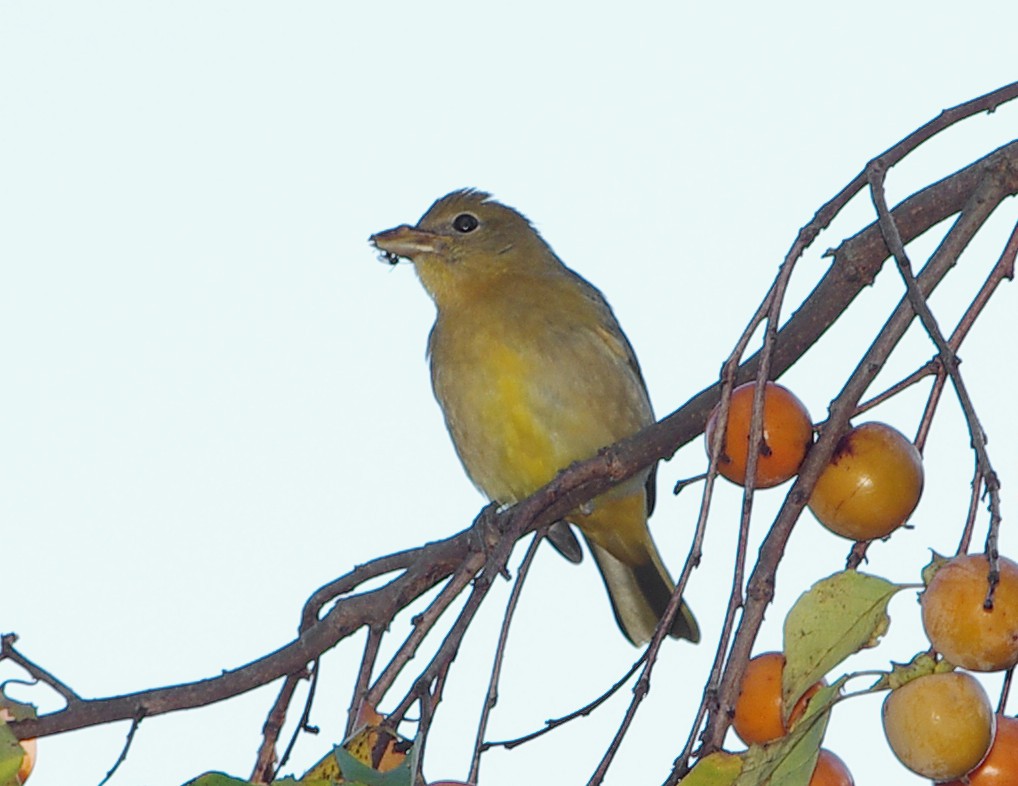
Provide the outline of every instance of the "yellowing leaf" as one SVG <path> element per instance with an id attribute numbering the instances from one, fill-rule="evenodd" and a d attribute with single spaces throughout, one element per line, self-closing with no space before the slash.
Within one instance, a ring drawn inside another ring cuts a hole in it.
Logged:
<path id="1" fill-rule="evenodd" d="M 333 751 L 331 751 L 321 759 L 306 772 L 299 781 L 304 782 L 315 780 L 326 780 L 336 782 L 342 781 L 342 775 L 340 768 Z"/>
<path id="2" fill-rule="evenodd" d="M 372 769 L 384 772 L 391 770 L 403 763 L 411 743 L 385 728 L 377 725 L 368 725 L 363 727 L 342 745 L 342 748 L 349 752 L 353 758 Z"/>
<path id="3" fill-rule="evenodd" d="M 918 653 L 909 663 L 892 663 L 892 669 L 873 685 L 871 690 L 877 690 L 896 689 L 920 677 L 953 670 L 953 665 L 946 661 L 939 661 L 928 652 L 928 651 Z"/>
<path id="4" fill-rule="evenodd" d="M 688 774 L 682 781 L 683 786 L 733 786 L 742 769 L 742 761 L 741 756 L 724 752 L 715 752 L 699 760 Z"/>
<path id="5" fill-rule="evenodd" d="M 939 569 L 949 562 L 951 558 L 943 556 L 932 550 L 931 562 L 922 569 L 921 574 L 924 585 L 928 586 Z"/>
<path id="6" fill-rule="evenodd" d="M 784 626 L 784 652 L 786 660 L 782 689 L 783 711 L 786 718 L 797 700 L 807 689 L 849 656 L 868 646 L 873 646 L 890 624 L 886 610 L 890 598 L 904 587 L 874 576 L 847 569 L 821 580 L 799 598 L 787 615 Z"/>
<path id="7" fill-rule="evenodd" d="M 382 717 L 370 708 L 366 713 L 362 711 L 359 717 L 362 723 L 346 741 L 320 760 L 304 774 L 301 783 L 319 779 L 332 781 L 336 783 L 355 783 L 367 786 L 399 786 L 410 783 L 410 767 L 407 757 L 414 743 L 380 724 Z"/>
<path id="8" fill-rule="evenodd" d="M 372 769 L 384 772 L 391 770 L 402 764 L 412 743 L 387 727 L 384 722 L 384 717 L 371 704 L 363 703 L 359 708 L 352 733 L 342 745 L 356 760 Z"/>

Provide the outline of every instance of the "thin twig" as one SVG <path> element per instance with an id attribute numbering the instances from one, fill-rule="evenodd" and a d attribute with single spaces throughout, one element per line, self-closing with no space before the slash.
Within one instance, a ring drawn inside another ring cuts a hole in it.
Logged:
<path id="1" fill-rule="evenodd" d="M 887 166 L 879 160 L 872 163 L 868 170 L 872 196 L 884 238 L 897 264 L 901 276 L 906 285 L 908 299 L 938 351 L 940 357 L 954 388 L 968 426 L 972 447 L 976 455 L 977 466 L 988 495 L 991 514 L 991 525 L 987 543 L 987 555 L 989 562 L 988 588 L 984 606 L 992 608 L 994 590 L 999 577 L 998 557 L 996 546 L 996 526 L 1000 520 L 999 480 L 989 457 L 986 434 L 978 417 L 960 371 L 955 353 L 941 331 L 924 295 L 919 288 L 912 271 L 912 267 L 894 219 L 888 210 L 884 190 Z"/>
<path id="2" fill-rule="evenodd" d="M 142 707 L 148 716 L 210 704 L 248 691 L 295 672 L 359 628 L 391 619 L 395 613 L 448 578 L 474 550 L 471 531 L 442 541 L 369 563 L 319 591 L 309 601 L 299 637 L 269 654 L 243 666 L 203 680 L 87 701 L 45 671 L 37 672 L 39 679 L 52 687 L 68 702 L 64 709 L 9 724 L 19 738 L 36 737 L 134 717 Z M 519 535 L 555 520 L 659 459 L 668 457 L 701 432 L 708 413 L 720 396 L 719 384 L 698 393 L 680 410 L 637 435 L 564 472 L 534 496 L 495 518 L 500 531 Z M 879 269 L 887 249 L 878 228 L 870 227 L 840 246 L 831 270 L 781 331 L 771 373 L 779 374 L 813 345 Z M 895 208 L 895 218 L 905 242 L 965 206 L 959 223 L 977 218 L 981 209 L 971 203 L 977 193 L 990 211 L 1004 196 L 1018 191 L 1018 143 L 1012 143 L 913 196 Z M 963 117 L 989 110 L 1018 95 L 1017 83 L 950 110 L 891 149 L 883 158 L 889 165 L 941 129 Z M 864 176 L 846 187 L 801 230 L 793 248 L 796 257 L 865 184 Z M 349 596 L 364 580 L 396 571 L 400 573 L 378 589 Z M 738 369 L 738 381 L 751 379 L 758 368 L 758 359 L 752 358 Z M 988 550 L 994 550 L 998 519 L 992 510 Z M 985 184 L 986 173 L 994 167 L 998 178 L 993 187 Z M 325 613 L 321 613 L 327 602 L 346 594 Z M 781 543 L 781 532 L 776 532 L 768 547 Z M 750 579 L 750 590 L 767 589 Z M 14 659 L 5 647 L 2 657 Z"/>
<path id="3" fill-rule="evenodd" d="M 738 611 L 745 606 L 745 582 L 749 537 L 757 464 L 765 444 L 763 438 L 763 413 L 767 380 L 773 355 L 778 344 L 778 326 L 780 322 L 781 308 L 794 267 L 805 248 L 797 249 L 793 243 L 793 248 L 782 264 L 772 290 L 759 369 L 757 373 L 750 432 L 750 445 L 760 447 L 749 451 L 747 458 L 746 478 L 731 588 L 723 627 L 709 679 L 705 687 L 697 717 L 680 757 L 674 763 L 670 779 L 678 779 L 687 771 L 689 759 L 695 746 L 698 732 L 705 717 L 716 718 L 722 678 L 740 683 L 749 658 L 749 647 L 741 654 L 729 649 Z"/>
<path id="4" fill-rule="evenodd" d="M 903 380 L 857 408 L 857 414 L 881 403 L 925 376 L 935 375 L 917 430 L 914 443 L 919 451 L 923 452 L 947 378 L 943 362 L 938 356 L 932 359 Z M 1002 280 L 1013 278 L 1016 252 L 1018 254 L 1018 225 L 1016 225 L 1001 256 L 977 294 L 960 319 L 947 343 L 956 354 L 977 318 Z M 982 485 L 978 471 L 973 481 L 973 494 L 958 553 L 964 553 L 968 551 L 975 522 L 977 508 Z M 855 569 L 863 562 L 869 545 L 869 541 L 853 543 L 846 565 L 846 569 Z"/>
<path id="5" fill-rule="evenodd" d="M 417 750 L 415 758 L 416 769 L 413 775 L 413 783 L 417 786 L 424 786 L 425 782 L 423 774 L 424 751 L 434 719 L 434 715 L 443 693 L 445 684 L 445 680 L 451 661 L 443 661 L 438 667 L 434 678 L 430 684 L 426 684 L 423 679 L 419 679 L 415 684 L 413 701 L 419 704 L 421 712 L 415 743 Z"/>
<path id="6" fill-rule="evenodd" d="M 933 420 L 940 403 L 947 378 L 947 373 L 943 363 L 938 361 L 936 365 L 936 370 L 933 382 L 917 428 L 914 443 L 922 455 L 924 451 L 926 442 L 932 429 Z"/>
<path id="7" fill-rule="evenodd" d="M 434 714 L 430 693 L 426 691 L 419 696 L 421 713 L 415 745 L 417 749 L 415 758 L 417 765 L 416 771 L 412 775 L 414 786 L 424 783 L 423 770 L 424 755 Z"/>
<path id="8" fill-rule="evenodd" d="M 367 691 L 365 701 L 374 708 L 379 704 L 405 666 L 412 659 L 430 631 L 448 607 L 472 581 L 476 573 L 484 564 L 484 555 L 479 553 L 474 555 L 457 570 L 439 594 L 425 610 L 413 618 L 413 628 L 389 663 Z"/>
<path id="9" fill-rule="evenodd" d="M 933 359 L 909 374 L 880 393 L 859 404 L 853 416 L 857 417 L 875 408 L 898 395 L 929 376 L 937 374 L 941 364 L 937 359 Z M 917 445 L 922 453 L 921 447 Z"/>
<path id="10" fill-rule="evenodd" d="M 559 718 L 547 720 L 544 727 L 531 733 L 507 740 L 484 742 L 482 752 L 498 746 L 510 750 L 540 737 L 578 718 L 587 716 L 603 704 L 614 695 L 628 682 L 646 660 L 646 651 L 644 651 L 623 676 L 607 690 L 591 702 Z"/>
<path id="11" fill-rule="evenodd" d="M 805 247 L 794 258 L 791 251 L 783 263 L 768 296 L 761 305 L 767 309 L 767 320 L 760 365 L 757 372 L 749 439 L 751 445 L 759 445 L 759 450 L 749 450 L 747 457 L 746 480 L 730 592 L 724 620 L 709 677 L 705 685 L 701 701 L 682 752 L 673 765 L 672 778 L 678 778 L 685 772 L 705 717 L 714 710 L 717 693 L 737 614 L 744 602 L 745 571 L 748 552 L 749 532 L 757 464 L 763 447 L 763 417 L 765 382 L 769 377 L 772 357 L 778 342 L 778 330 L 781 307 L 795 263 Z M 729 362 L 741 357 L 744 348 L 737 346 Z M 701 517 L 705 516 L 710 501 L 705 496 Z M 755 325 L 742 334 L 745 341 L 755 330 Z M 719 448 L 712 445 L 712 454 Z"/>
<path id="12" fill-rule="evenodd" d="M 735 660 L 743 662 L 747 659 L 762 617 L 763 610 L 773 595 L 773 568 L 768 578 L 766 567 L 776 567 L 787 538 L 821 468 L 832 452 L 840 433 L 847 425 L 850 413 L 846 412 L 833 424 L 836 434 L 828 437 L 825 445 L 816 444 L 806 462 L 761 550 L 761 559 L 750 582 L 750 589 L 760 588 L 760 602 L 755 603 L 751 619 L 744 615 L 730 661 Z M 1010 100 L 1018 94 L 1018 82 L 998 91 L 945 112 L 885 152 L 881 157 L 889 163 L 898 161 L 940 130 L 977 112 L 993 110 L 997 100 Z M 801 230 L 786 258 L 798 258 L 819 233 L 866 183 L 865 170 L 818 211 L 812 222 Z M 727 671 L 718 694 L 718 706 L 711 711 L 711 720 L 704 734 L 706 753 L 719 747 L 727 727 L 727 707 L 731 705 L 738 682 L 738 673 Z M 972 210 L 966 227 L 971 236 L 987 215 L 978 210 Z M 679 762 L 667 783 L 676 783 L 688 771 L 685 762 Z M 852 401 L 851 392 L 847 388 L 832 407 L 832 413 L 836 412 L 838 403 Z M 856 404 L 872 377 L 861 373 L 859 381 L 865 381 L 855 396 Z M 985 175 L 978 190 L 988 191 Z M 737 660 L 735 650 L 741 642 L 743 651 Z M 813 292 L 818 293 L 824 286 L 826 279 Z M 969 191 L 969 205 L 975 199 Z M 885 339 L 899 340 L 888 334 Z M 964 223 L 960 218 L 955 229 Z M 965 232 L 957 232 L 958 237 L 965 236 Z M 796 316 L 807 310 L 805 305 Z M 705 702 L 709 699 L 705 690 Z"/>
<path id="13" fill-rule="evenodd" d="M 267 784 L 272 780 L 276 767 L 276 744 L 286 718 L 286 713 L 298 683 L 307 676 L 306 671 L 286 676 L 275 701 L 266 717 L 262 730 L 262 742 L 259 748 L 250 780 L 257 784 Z"/>
<path id="14" fill-rule="evenodd" d="M 478 783 L 481 756 L 490 715 L 498 700 L 498 687 L 510 626 L 525 582 L 538 549 L 548 530 L 544 529 L 537 532 L 529 545 L 518 571 L 508 600 L 499 635 L 485 699 L 479 721 L 468 779 L 472 783 Z"/>
<path id="15" fill-rule="evenodd" d="M 977 517 L 983 489 L 982 477 L 979 468 L 975 465 L 971 486 L 970 500 L 965 523 L 957 551 L 959 555 L 968 553 Z"/>
<path id="16" fill-rule="evenodd" d="M 1005 280 L 1013 280 L 1015 275 L 1016 256 L 1018 258 L 1018 223 L 1016 223 L 997 262 L 981 288 L 964 314 L 952 335 L 950 342 L 955 348 L 959 346 L 973 326 L 999 285 Z"/>
<path id="17" fill-rule="evenodd" d="M 1001 715 L 1005 713 L 1013 679 L 1015 667 L 1013 666 L 1006 671 L 1000 694 L 996 711 L 996 714 Z"/>
<path id="18" fill-rule="evenodd" d="M 765 610 L 773 595 L 776 569 L 795 523 L 810 494 L 820 472 L 829 460 L 863 393 L 869 387 L 914 318 L 914 313 L 907 298 L 898 305 L 832 405 L 826 427 L 804 461 L 800 471 L 760 549 L 760 555 L 749 582 L 747 601 L 732 647 L 729 663 L 740 663 L 748 658 Z M 955 253 L 950 255 L 938 252 L 924 270 L 919 283 L 924 294 L 928 294 L 943 277 L 969 239 L 984 222 L 996 202 L 990 195 L 998 187 L 986 178 L 969 199 L 969 206 L 956 223 L 957 236 L 950 247 Z M 735 672 L 727 668 L 718 693 L 718 708 L 710 714 L 704 734 L 703 754 L 719 749 L 728 727 L 729 717 L 739 685 Z M 677 782 L 680 771 L 669 782 Z"/>
<path id="19" fill-rule="evenodd" d="M 289 760 L 300 734 L 307 732 L 316 734 L 318 729 L 309 725 L 310 714 L 313 706 L 320 672 L 320 661 L 315 659 L 310 668 L 310 683 L 300 720 L 296 725 L 287 745 L 272 776 L 273 780 L 277 778 L 280 770 L 284 767 Z"/>
<path id="20" fill-rule="evenodd" d="M 727 728 L 726 707 L 730 704 L 748 658 L 765 608 L 773 594 L 773 570 L 768 577 L 761 569 L 766 547 L 771 545 L 775 569 L 785 542 L 822 466 L 816 463 L 818 458 L 828 458 L 847 423 L 850 413 L 844 413 L 833 423 L 835 436 L 827 436 L 827 445 L 814 447 L 812 461 L 808 457 L 799 479 L 793 487 L 762 549 L 762 555 L 750 583 L 750 589 L 759 588 L 760 597 L 754 608 L 753 619 L 744 616 L 725 670 L 723 681 L 717 692 L 718 704 L 710 710 L 711 720 L 704 734 L 707 751 L 717 748 Z M 865 171 L 819 211 L 810 225 L 800 232 L 785 261 L 797 259 L 823 226 L 827 225 L 847 202 L 849 193 L 853 196 L 865 185 Z M 884 154 L 887 160 L 898 160 L 939 130 L 939 122 L 953 123 L 969 114 L 974 106 L 971 102 L 952 112 L 943 113 L 939 120 L 920 129 Z M 668 783 L 676 783 L 688 770 L 684 760 L 677 762 Z M 832 421 L 837 411 L 837 403 L 851 400 L 847 389 L 832 407 Z M 710 682 L 704 696 L 704 705 L 711 700 Z M 860 387 L 855 402 L 865 389 L 871 376 L 867 376 L 867 384 Z M 687 758 L 690 752 L 688 744 L 682 755 Z M 798 497 L 790 506 L 794 494 Z"/>
<path id="21" fill-rule="evenodd" d="M 764 346 L 759 356 L 749 439 L 751 445 L 763 446 L 763 406 L 766 381 L 770 378 L 773 349 L 776 343 L 778 319 L 781 305 L 795 261 L 786 260 L 774 282 L 737 342 L 736 346 L 723 367 L 719 383 L 721 396 L 715 417 L 717 425 L 710 447 L 710 460 L 692 545 L 672 597 L 649 645 L 646 662 L 634 690 L 634 696 L 617 732 L 589 781 L 590 786 L 600 785 L 634 718 L 640 704 L 649 691 L 651 674 L 665 636 L 679 610 L 684 592 L 692 571 L 700 562 L 717 469 L 725 442 L 730 399 L 740 361 L 759 325 L 766 321 Z M 739 565 L 744 565 L 745 549 L 736 556 L 736 577 L 729 606 L 718 650 L 722 652 L 726 647 L 726 631 L 730 631 L 735 611 L 741 604 L 742 579 Z M 744 496 L 740 543 L 745 543 L 744 537 L 752 504 L 755 473 L 760 451 L 751 449 L 748 453 L 746 490 Z M 694 726 L 694 734 L 702 719 L 705 705 L 701 704 Z"/>
<path id="22" fill-rule="evenodd" d="M 352 734 L 364 707 L 369 684 L 376 662 L 384 632 L 383 628 L 379 626 L 370 626 L 368 630 L 361 662 L 351 698 L 344 738 L 348 738 Z"/>
<path id="23" fill-rule="evenodd" d="M 139 715 L 132 721 L 122 749 L 115 763 L 98 784 L 98 786 L 103 786 L 110 781 L 112 777 L 126 759 L 137 731 L 144 716 Z"/>
<path id="24" fill-rule="evenodd" d="M 948 342 L 951 349 L 956 353 L 979 315 L 1002 280 L 1013 278 L 1015 255 L 1018 250 L 1018 226 L 1016 226 L 1001 256 L 977 294 L 960 319 Z M 923 452 L 948 375 L 939 354 L 899 385 L 924 375 L 928 368 L 936 374 L 918 426 L 914 443 L 919 451 Z M 845 565 L 847 569 L 856 569 L 864 560 L 870 541 L 854 543 Z M 945 256 L 960 254 L 961 248 L 951 242 L 961 222 L 949 231 L 931 259 L 930 264 L 946 249 L 950 249 Z M 975 521 L 974 509 L 970 511 L 962 537 L 963 551 L 967 551 Z M 973 483 L 973 493 L 977 500 L 981 486 L 978 468 Z M 882 394 L 858 408 L 857 412 L 867 409 L 879 399 L 884 400 Z"/>
<path id="25" fill-rule="evenodd" d="M 65 699 L 68 705 L 81 703 L 84 699 L 71 688 L 48 671 L 21 654 L 14 646 L 18 638 L 15 633 L 3 634 L 0 638 L 0 660 L 6 659 L 11 661 L 23 669 L 34 679 L 48 686 Z"/>
<path id="26" fill-rule="evenodd" d="M 442 678 L 458 652 L 459 646 L 471 623 L 493 583 L 493 575 L 501 575 L 501 567 L 492 572 L 487 568 L 476 578 L 462 610 L 434 656 L 416 680 L 413 688 L 406 695 L 388 717 L 391 723 L 398 724 L 412 705 L 425 693 L 432 698 L 436 690 L 436 686 Z M 379 683 L 369 692 L 369 700 Z"/>
<path id="27" fill-rule="evenodd" d="M 866 556 L 869 546 L 872 541 L 858 541 L 853 543 L 846 561 L 846 570 L 855 570 L 866 560 Z"/>
<path id="28" fill-rule="evenodd" d="M 634 719 L 637 710 L 649 691 L 651 674 L 663 642 L 682 603 L 682 597 L 693 569 L 700 563 L 714 486 L 725 442 L 732 390 L 739 363 L 757 327 L 769 314 L 779 283 L 775 282 L 740 337 L 735 348 L 722 368 L 720 383 L 721 396 L 715 415 L 717 424 L 710 446 L 710 460 L 692 545 L 670 600 L 647 649 L 644 665 L 636 684 L 631 701 L 616 733 L 588 781 L 588 786 L 596 786 L 602 782 Z M 753 417 L 756 430 L 756 442 L 751 425 L 750 444 L 759 444 L 762 433 L 762 394 L 758 403 L 755 397 Z M 750 451 L 747 478 L 756 472 L 754 451 Z M 766 356 L 758 369 L 758 376 L 766 376 L 769 366 Z M 752 481 L 748 488 L 752 493 Z M 759 383 L 756 392 L 761 392 Z"/>
<path id="29" fill-rule="evenodd" d="M 738 564 L 744 564 L 747 542 L 744 530 L 740 528 L 729 600 L 711 670 L 685 744 L 673 767 L 673 772 L 680 768 L 684 768 L 690 757 L 709 707 L 713 704 L 716 687 L 729 643 L 736 613 L 743 603 L 743 580 L 739 573 Z M 703 492 L 694 541 L 695 553 L 698 562 L 713 495 L 713 487 L 717 477 L 717 470 L 724 445 L 730 400 L 734 384 L 735 363 L 745 350 L 739 344 L 726 363 L 722 373 L 721 387 L 722 391 L 717 420 L 723 427 L 717 429 L 710 444 L 710 462 L 707 475 L 709 483 Z M 749 330 L 743 334 L 743 340 L 749 341 Z"/>
<path id="30" fill-rule="evenodd" d="M 677 480 L 674 485 L 672 491 L 674 495 L 680 494 L 684 489 L 707 478 L 707 473 L 701 473 L 690 477 Z"/>
<path id="31" fill-rule="evenodd" d="M 406 569 L 419 559 L 426 546 L 409 549 L 379 558 L 358 566 L 346 574 L 320 587 L 306 601 L 301 617 L 301 630 L 306 630 L 318 620 L 322 608 L 337 597 L 351 592 L 366 581 L 397 571 Z"/>

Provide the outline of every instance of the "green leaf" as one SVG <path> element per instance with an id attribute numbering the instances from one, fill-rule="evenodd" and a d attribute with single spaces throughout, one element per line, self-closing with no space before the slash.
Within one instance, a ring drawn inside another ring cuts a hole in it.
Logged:
<path id="1" fill-rule="evenodd" d="M 715 752 L 699 760 L 688 774 L 682 781 L 683 786 L 733 786 L 742 769 L 742 760 L 741 756 L 724 752 Z"/>
<path id="2" fill-rule="evenodd" d="M 928 586 L 938 571 L 952 559 L 952 558 L 941 555 L 935 551 L 931 550 L 931 562 L 922 569 L 921 574 L 924 585 Z"/>
<path id="3" fill-rule="evenodd" d="M 210 772 L 201 775 L 194 779 L 188 782 L 183 786 L 250 786 L 250 781 L 232 777 L 220 772 Z"/>
<path id="4" fill-rule="evenodd" d="M 742 771 L 734 786 L 807 786 L 812 775 L 829 718 L 831 708 L 838 700 L 847 677 L 843 677 L 831 686 L 824 686 L 811 698 L 804 715 L 785 737 L 763 746 L 753 744 L 743 756 Z"/>
<path id="5" fill-rule="evenodd" d="M 336 747 L 334 752 L 344 779 L 348 781 L 353 781 L 364 786 L 412 786 L 412 772 L 409 765 L 409 756 L 398 766 L 386 772 L 381 772 L 373 769 L 360 761 L 342 747 Z"/>
<path id="6" fill-rule="evenodd" d="M 0 786 L 17 786 L 18 782 L 16 776 L 21 764 L 24 752 L 17 737 L 11 732 L 6 723 L 0 721 Z"/>
<path id="7" fill-rule="evenodd" d="M 35 706 L 29 703 L 18 702 L 9 698 L 0 691 L 0 720 L 17 721 L 37 718 L 37 710 Z"/>
<path id="8" fill-rule="evenodd" d="M 787 718 L 795 704 L 807 689 L 849 656 L 866 647 L 873 646 L 886 631 L 890 621 L 886 611 L 889 599 L 906 586 L 894 584 L 879 577 L 846 570 L 821 580 L 799 598 L 787 615 L 784 626 L 784 653 L 786 660 L 782 685 L 783 715 Z"/>
<path id="9" fill-rule="evenodd" d="M 872 692 L 883 690 L 894 690 L 922 676 L 952 671 L 954 667 L 951 663 L 945 660 L 938 660 L 927 651 L 922 651 L 915 656 L 907 663 L 900 663 L 892 662 L 892 669 L 881 677 L 871 688 Z"/>
<path id="10" fill-rule="evenodd" d="M 233 777 L 219 772 L 208 772 L 188 782 L 183 786 L 251 786 L 251 782 L 247 780 Z M 297 779 L 289 775 L 288 777 L 271 781 L 271 786 L 334 786 L 338 782 L 330 779 Z M 347 782 L 348 786 L 355 786 L 357 785 Z"/>

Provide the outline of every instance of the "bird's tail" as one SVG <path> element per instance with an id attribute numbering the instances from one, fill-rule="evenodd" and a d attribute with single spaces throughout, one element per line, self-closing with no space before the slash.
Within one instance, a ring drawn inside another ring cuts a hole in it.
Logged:
<path id="1" fill-rule="evenodd" d="M 632 565 L 623 562 L 586 537 L 588 545 L 600 571 L 608 592 L 617 622 L 628 639 L 634 644 L 639 646 L 649 641 L 662 616 L 674 590 L 674 584 L 654 550 L 647 561 Z M 700 639 L 699 627 L 688 605 L 683 601 L 669 631 L 671 637 L 687 639 L 695 643 Z"/>

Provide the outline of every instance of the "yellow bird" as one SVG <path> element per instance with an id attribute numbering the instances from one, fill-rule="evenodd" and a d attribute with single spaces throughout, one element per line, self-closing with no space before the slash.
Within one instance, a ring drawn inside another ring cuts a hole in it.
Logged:
<path id="1" fill-rule="evenodd" d="M 564 265 L 525 217 L 480 191 L 469 189 L 454 192 L 436 201 L 415 226 L 404 225 L 373 235 L 369 240 L 393 262 L 399 257 L 410 259 L 438 311 L 429 339 L 432 385 L 460 459 L 473 483 L 491 500 L 509 505 L 529 496 L 571 463 L 594 456 L 598 450 L 642 429 L 655 420 L 634 351 L 601 292 Z M 648 642 L 675 587 L 648 531 L 647 518 L 653 505 L 654 472 L 650 469 L 566 516 L 581 531 L 603 576 L 618 623 L 631 643 Z M 695 642 L 700 638 L 697 623 L 684 602 L 669 633 Z"/>

